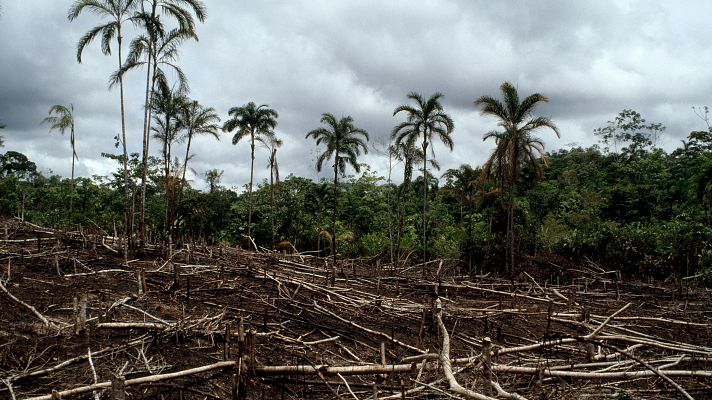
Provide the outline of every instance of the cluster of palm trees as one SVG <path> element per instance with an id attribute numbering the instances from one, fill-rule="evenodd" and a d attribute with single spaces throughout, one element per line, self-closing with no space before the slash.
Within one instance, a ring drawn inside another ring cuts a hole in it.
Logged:
<path id="1" fill-rule="evenodd" d="M 155 100 L 156 92 L 170 86 L 163 67 L 168 66 L 177 72 L 182 92 L 188 92 L 185 77 L 176 63 L 178 46 L 187 39 L 196 39 L 194 16 L 201 22 L 206 18 L 206 8 L 201 0 L 76 0 L 69 9 L 67 17 L 71 21 L 76 19 L 85 11 L 103 18 L 103 23 L 89 30 L 79 41 L 77 47 L 77 61 L 81 63 L 84 49 L 97 37 L 101 37 L 101 50 L 106 55 L 111 55 L 112 45 L 116 44 L 118 69 L 111 75 L 111 86 L 119 86 L 121 130 L 119 139 L 123 152 L 124 201 L 128 206 L 130 183 L 129 179 L 124 92 L 124 77 L 127 72 L 138 67 L 146 67 L 146 92 L 144 108 L 141 197 L 141 215 L 139 221 L 140 242 L 144 243 L 146 238 L 145 219 L 145 196 L 150 140 L 152 130 L 151 122 L 157 109 Z M 131 41 L 129 55 L 124 59 L 123 54 L 124 34 L 127 23 L 144 32 Z M 124 249 L 124 257 L 133 229 L 133 212 L 126 206 L 125 221 L 127 240 Z M 177 22 L 178 28 L 168 29 L 164 22 L 171 19 Z M 168 135 L 171 128 L 164 125 L 163 134 Z"/>
<path id="2" fill-rule="evenodd" d="M 177 219 L 177 210 L 180 203 L 185 186 L 191 147 L 193 140 L 196 136 L 207 135 L 219 140 L 220 119 L 214 108 L 201 105 L 197 100 L 193 100 L 180 90 L 174 90 L 161 83 L 152 103 L 153 115 L 152 137 L 158 140 L 162 147 L 163 170 L 165 189 L 165 217 L 167 240 L 171 244 L 174 226 Z M 185 155 L 182 163 L 173 156 L 173 145 L 179 142 L 186 142 L 186 148 Z"/>
<path id="3" fill-rule="evenodd" d="M 499 129 L 485 134 L 484 140 L 495 139 L 495 149 L 483 167 L 480 176 L 475 176 L 474 171 L 466 170 L 454 178 L 463 180 L 462 185 L 468 188 L 466 195 L 472 199 L 478 192 L 474 189 L 479 186 L 482 195 L 484 182 L 493 181 L 498 187 L 500 193 L 506 193 L 507 219 L 508 266 L 513 273 L 516 263 L 516 233 L 514 218 L 516 186 L 525 164 L 531 164 L 538 178 L 546 162 L 543 142 L 532 135 L 541 128 L 549 128 L 559 135 L 559 130 L 549 118 L 532 116 L 537 104 L 549 101 L 537 92 L 520 101 L 516 88 L 510 82 L 504 82 L 501 87 L 502 100 L 489 96 L 483 96 L 474 101 L 474 105 L 481 108 L 482 114 L 497 117 Z M 444 110 L 442 103 L 443 93 L 436 93 L 427 98 L 413 92 L 407 95 L 411 103 L 398 106 L 393 111 L 394 116 L 405 114 L 405 120 L 394 127 L 391 133 L 392 144 L 389 148 L 390 155 L 404 163 L 403 183 L 399 192 L 398 204 L 412 178 L 415 163 L 422 163 L 423 191 L 422 226 L 422 252 L 423 262 L 427 261 L 428 225 L 427 221 L 428 205 L 428 165 L 439 169 L 432 144 L 437 139 L 447 148 L 452 150 L 454 145 L 452 137 L 454 122 Z M 357 157 L 368 150 L 366 143 L 369 137 L 367 132 L 354 126 L 353 119 L 349 116 L 338 120 L 331 114 L 325 113 L 320 121 L 327 126 L 310 131 L 306 137 L 315 138 L 317 145 L 324 144 L 327 149 L 317 158 L 317 170 L 321 170 L 324 162 L 333 157 L 334 185 L 332 232 L 331 237 L 333 258 L 336 263 L 336 224 L 338 187 L 338 176 L 343 175 L 348 164 L 358 172 L 360 168 Z M 400 243 L 403 232 L 402 211 L 398 205 L 398 228 L 396 243 Z"/>
<path id="4" fill-rule="evenodd" d="M 248 191 L 248 237 L 252 238 L 253 190 L 255 150 L 258 143 L 268 149 L 272 208 L 272 243 L 274 247 L 274 225 L 275 187 L 279 182 L 276 154 L 283 141 L 275 135 L 278 113 L 264 104 L 258 106 L 253 102 L 229 110 L 229 119 L 219 128 L 220 119 L 213 108 L 204 106 L 188 97 L 189 88 L 186 76 L 177 64 L 179 47 L 187 40 L 196 39 L 195 18 L 202 22 L 206 16 L 206 6 L 199 0 L 76 0 L 69 9 L 68 18 L 71 22 L 85 11 L 102 17 L 104 22 L 88 31 L 79 41 L 77 47 L 77 60 L 81 63 L 84 49 L 96 38 L 101 37 L 101 50 L 106 55 L 111 55 L 112 45 L 116 44 L 118 69 L 111 74 L 110 85 L 119 87 L 121 131 L 117 138 L 122 147 L 123 185 L 125 204 L 129 204 L 131 182 L 129 178 L 124 97 L 124 75 L 137 68 L 145 68 L 146 78 L 142 146 L 139 233 L 139 245 L 146 242 L 145 209 L 149 149 L 152 138 L 159 140 L 162 150 L 166 200 L 166 229 L 169 238 L 185 183 L 192 140 L 197 135 L 210 135 L 219 140 L 219 130 L 234 133 L 231 143 L 236 144 L 245 139 L 249 140 L 251 157 Z M 558 129 L 549 118 L 532 116 L 536 105 L 549 99 L 537 93 L 520 100 L 516 88 L 507 81 L 501 85 L 502 100 L 484 95 L 473 103 L 483 114 L 497 117 L 499 129 L 488 133 L 483 138 L 495 140 L 495 149 L 482 169 L 479 181 L 492 180 L 500 192 L 506 194 L 507 214 L 508 265 L 515 267 L 516 234 L 514 221 L 515 193 L 523 166 L 529 162 L 537 173 L 545 163 L 543 142 L 532 134 L 539 129 L 548 128 L 559 134 Z M 404 115 L 406 119 L 394 127 L 391 133 L 392 144 L 388 154 L 404 163 L 403 187 L 409 186 L 415 165 L 422 164 L 423 188 L 422 232 L 423 262 L 427 259 L 428 166 L 438 169 L 432 143 L 438 139 L 447 149 L 453 150 L 454 123 L 442 105 L 443 94 L 437 92 L 428 98 L 414 92 L 406 95 L 410 102 L 396 107 L 393 116 Z M 368 133 L 354 125 L 353 117 L 347 116 L 339 119 L 326 112 L 321 119 L 323 126 L 307 133 L 306 138 L 314 138 L 317 144 L 326 146 L 316 162 L 319 171 L 327 160 L 333 159 L 334 183 L 332 241 L 332 253 L 336 261 L 336 224 L 338 189 L 338 179 L 350 165 L 358 172 L 360 168 L 357 158 L 367 151 Z M 43 122 L 50 123 L 50 130 L 71 131 L 72 159 L 72 180 L 76 155 L 74 127 L 74 111 L 72 106 L 54 105 Z M 127 23 L 141 31 L 130 43 L 127 57 L 123 56 L 123 39 Z M 172 159 L 172 145 L 180 141 L 187 141 L 185 157 L 182 162 Z M 133 230 L 134 211 L 127 206 L 125 221 L 128 246 Z M 401 239 L 403 232 L 402 214 L 399 206 L 397 243 Z M 178 26 L 170 30 L 164 23 L 170 20 L 175 21 Z M 176 78 L 176 84 L 172 85 L 168 76 L 171 70 Z M 220 181 L 218 171 L 213 171 L 213 181 Z M 406 192 L 399 190 L 399 199 Z"/>

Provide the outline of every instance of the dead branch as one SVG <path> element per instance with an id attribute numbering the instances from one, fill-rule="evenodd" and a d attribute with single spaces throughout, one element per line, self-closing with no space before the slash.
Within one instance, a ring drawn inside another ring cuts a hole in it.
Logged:
<path id="1" fill-rule="evenodd" d="M 48 328 L 58 327 L 56 325 L 38 311 L 32 306 L 26 303 L 19 299 L 11 293 L 9 291 L 4 285 L 0 279 L 0 289 L 9 297 L 18 304 L 24 307 L 30 311 Z"/>
<path id="2" fill-rule="evenodd" d="M 594 342 L 600 346 L 609 348 L 634 360 L 646 368 L 650 371 L 672 385 L 682 396 L 689 400 L 694 400 L 687 391 L 674 381 L 665 373 L 656 368 L 644 360 L 630 353 L 623 350 L 607 344 L 600 342 Z M 619 311 L 619 312 L 631 304 L 629 303 L 628 305 Z M 588 336 L 585 339 L 589 341 Z"/>
<path id="3" fill-rule="evenodd" d="M 190 369 L 164 374 L 151 375 L 143 377 L 127 380 L 123 383 L 126 387 L 136 385 L 159 382 L 197 374 L 214 370 L 232 368 L 235 366 L 236 361 L 224 361 L 212 364 Z M 57 392 L 61 398 L 64 398 L 93 391 L 100 389 L 104 389 L 112 387 L 112 381 L 107 381 L 75 388 Z M 53 394 L 41 396 L 33 397 L 26 400 L 53 400 Z"/>
<path id="4" fill-rule="evenodd" d="M 104 323 L 97 323 L 96 326 L 97 329 L 132 329 L 155 330 L 164 330 L 169 329 L 173 326 L 161 323 L 143 322 L 106 322 Z"/>
<path id="5" fill-rule="evenodd" d="M 627 303 L 627 304 L 614 313 L 612 314 L 602 323 L 590 334 L 586 336 L 585 335 L 585 339 L 590 340 L 595 338 L 598 333 L 610 323 L 617 315 L 621 313 L 632 305 L 632 303 Z"/>
<path id="6" fill-rule="evenodd" d="M 465 388 L 460 385 L 454 376 L 450 359 L 450 341 L 449 334 L 442 320 L 442 304 L 439 298 L 435 301 L 435 312 L 434 316 L 438 325 L 442 339 L 442 345 L 439 358 L 441 366 L 449 385 L 450 390 L 465 397 L 480 400 L 495 400 L 492 398 Z"/>

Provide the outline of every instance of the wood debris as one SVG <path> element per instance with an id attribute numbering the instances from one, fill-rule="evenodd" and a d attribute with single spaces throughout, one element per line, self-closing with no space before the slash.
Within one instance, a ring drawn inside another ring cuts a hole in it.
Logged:
<path id="1" fill-rule="evenodd" d="M 244 251 L 228 247 L 214 248 L 191 244 L 167 253 L 151 247 L 125 265 L 117 251 L 121 243 L 99 231 L 60 232 L 5 219 L 9 234 L 0 247 L 0 399 L 111 398 L 253 399 L 270 398 L 313 399 L 418 399 L 501 399 L 706 398 L 712 398 L 712 295 L 702 288 L 623 281 L 620 275 L 588 266 L 572 270 L 530 271 L 514 280 L 460 274 L 457 261 L 442 260 L 423 266 L 385 264 L 371 260 L 344 260 L 335 266 L 328 260 L 307 255 Z M 170 252 L 174 259 L 160 258 Z"/>

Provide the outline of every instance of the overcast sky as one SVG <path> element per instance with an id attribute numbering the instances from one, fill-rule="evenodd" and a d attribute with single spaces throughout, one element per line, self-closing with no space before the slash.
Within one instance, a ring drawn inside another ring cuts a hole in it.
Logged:
<path id="1" fill-rule="evenodd" d="M 690 108 L 712 104 L 711 1 L 576 1 L 304 0 L 260 1 L 206 0 L 208 19 L 196 28 L 200 41 L 183 45 L 179 63 L 189 78 L 192 98 L 215 108 L 224 122 L 229 108 L 253 101 L 279 111 L 277 134 L 286 142 L 278 154 L 282 177 L 292 174 L 316 178 L 314 142 L 304 138 L 307 131 L 319 127 L 322 112 L 353 116 L 356 125 L 369 131 L 373 142 L 387 142 L 390 131 L 401 119 L 391 114 L 412 90 L 427 97 L 437 91 L 444 93 L 444 107 L 455 121 L 454 151 L 434 147 L 443 171 L 466 163 L 481 165 L 494 144 L 481 141 L 484 133 L 497 127 L 493 119 L 481 116 L 472 101 L 483 94 L 499 96 L 498 87 L 506 79 L 518 87 L 521 97 L 538 91 L 552 100 L 536 109 L 538 114 L 552 118 L 562 131 L 560 140 L 548 131 L 540 132 L 548 150 L 597 142 L 592 132 L 625 108 L 637 109 L 649 122 L 659 122 L 669 127 L 659 144 L 670 152 L 690 131 L 706 127 Z M 82 65 L 75 62 L 76 43 L 83 34 L 102 20 L 87 12 L 70 24 L 66 16 L 71 0 L 0 0 L 0 120 L 6 124 L 4 149 L 24 152 L 44 171 L 69 176 L 70 164 L 69 140 L 39 124 L 52 104 L 74 104 L 78 145 L 77 176 L 106 175 L 117 167 L 101 157 L 100 152 L 116 152 L 113 137 L 120 131 L 119 91 L 106 89 L 109 75 L 116 69 L 117 57 L 102 55 L 97 42 L 85 49 Z M 241 187 L 249 180 L 249 147 L 246 142 L 233 147 L 230 134 L 222 134 L 221 141 L 199 137 L 194 145 L 192 166 L 199 175 L 191 177 L 194 186 L 204 188 L 203 172 L 212 168 L 224 170 L 223 185 Z M 134 72 L 126 77 L 127 133 L 130 152 L 140 152 L 145 73 Z M 387 175 L 388 158 L 373 151 L 362 159 L 381 175 Z M 257 150 L 256 181 L 267 178 L 266 151 Z"/>

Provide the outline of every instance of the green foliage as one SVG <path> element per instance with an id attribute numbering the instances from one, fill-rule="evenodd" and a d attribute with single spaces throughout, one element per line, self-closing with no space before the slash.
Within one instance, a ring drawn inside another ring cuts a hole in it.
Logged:
<path id="1" fill-rule="evenodd" d="M 613 121 L 608 121 L 606 127 L 598 128 L 594 130 L 594 134 L 600 137 L 605 146 L 603 151 L 610 152 L 610 146 L 613 146 L 613 152 L 618 154 L 619 150 L 623 156 L 628 159 L 635 159 L 645 154 L 647 150 L 655 145 L 659 136 L 665 131 L 666 127 L 659 123 L 652 123 L 646 124 L 646 120 L 636 111 L 629 109 L 625 109 L 617 115 Z"/>
<path id="2" fill-rule="evenodd" d="M 554 256 L 558 262 L 569 260 L 573 266 L 587 259 L 610 271 L 616 269 L 629 276 L 665 278 L 697 275 L 712 285 L 712 131 L 692 131 L 682 146 L 669 154 L 657 148 L 639 147 L 634 158 L 592 147 L 564 149 L 548 155 L 548 166 L 539 182 L 534 165 L 521 165 L 518 184 L 505 194 L 498 183 L 483 179 L 482 169 L 465 165 L 446 171 L 440 180 L 428 172 L 399 186 L 387 183 L 367 167 L 338 181 L 345 171 L 336 169 L 337 186 L 326 180 L 318 182 L 291 175 L 277 184 L 275 174 L 255 186 L 250 207 L 249 186 L 240 192 L 220 186 L 221 171 L 209 170 L 210 191 L 193 190 L 182 178 L 178 189 L 176 217 L 172 224 L 176 242 L 195 240 L 243 245 L 250 230 L 258 246 L 269 247 L 273 241 L 289 240 L 300 250 L 324 256 L 338 250 L 340 257 L 390 257 L 392 247 L 398 262 L 419 263 L 424 257 L 459 259 L 462 270 L 472 273 L 507 271 L 510 227 L 514 226 L 521 267 Z M 70 218 L 66 205 L 69 198 L 76 208 L 74 223 L 99 227 L 108 232 L 123 229 L 123 190 L 128 189 L 132 203 L 137 201 L 137 184 L 141 179 L 142 165 L 138 154 L 130 154 L 128 188 L 123 177 L 124 155 L 105 154 L 106 158 L 116 162 L 116 171 L 108 177 L 67 179 L 39 174 L 36 164 L 21 153 L 10 151 L 0 155 L 0 213 L 51 226 L 66 226 Z M 175 177 L 164 175 L 162 160 L 150 158 L 146 196 L 146 220 L 150 238 L 159 239 L 166 225 L 166 188 Z M 430 196 L 429 208 L 423 213 L 425 186 Z M 252 207 L 253 225 L 248 224 Z"/>

